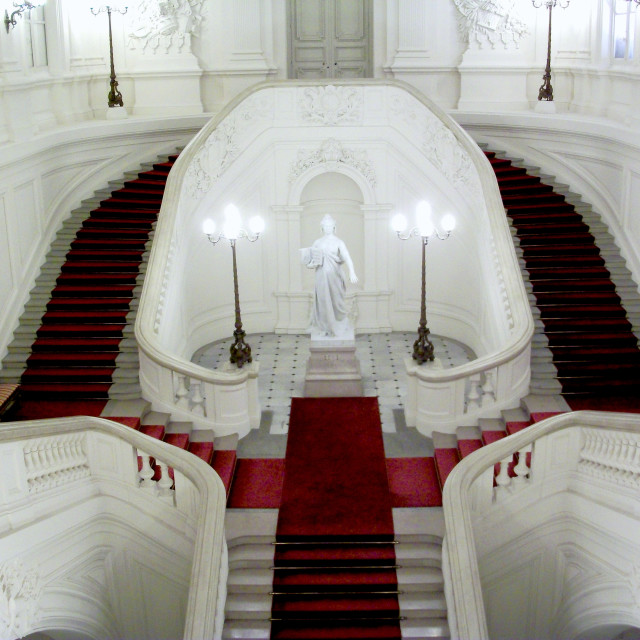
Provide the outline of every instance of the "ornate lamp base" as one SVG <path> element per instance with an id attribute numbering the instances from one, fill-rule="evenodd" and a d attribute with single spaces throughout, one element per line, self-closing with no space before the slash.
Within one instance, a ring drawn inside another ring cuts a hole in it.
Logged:
<path id="1" fill-rule="evenodd" d="M 434 361 L 434 346 L 429 339 L 429 329 L 425 326 L 421 325 L 418 329 L 418 339 L 414 342 L 412 358 L 419 364 L 422 364 L 428 361 Z"/>

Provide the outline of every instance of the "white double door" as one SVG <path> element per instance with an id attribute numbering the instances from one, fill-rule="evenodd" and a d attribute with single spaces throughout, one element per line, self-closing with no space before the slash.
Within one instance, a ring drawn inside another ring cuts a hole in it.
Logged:
<path id="1" fill-rule="evenodd" d="M 289 0 L 290 35 L 290 77 L 301 79 L 336 78 L 359 78 L 371 76 L 370 45 L 371 0 Z"/>

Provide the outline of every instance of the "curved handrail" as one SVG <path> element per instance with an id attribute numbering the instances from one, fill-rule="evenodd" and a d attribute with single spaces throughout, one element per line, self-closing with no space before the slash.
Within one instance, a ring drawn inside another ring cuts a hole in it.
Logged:
<path id="1" fill-rule="evenodd" d="M 471 522 L 471 505 L 472 485 L 486 472 L 516 452 L 521 451 L 544 436 L 572 427 L 592 427 L 614 431 L 640 431 L 640 414 L 616 414 L 592 411 L 577 411 L 553 416 L 517 433 L 478 450 L 461 461 L 448 476 L 443 493 L 443 506 L 450 577 L 449 591 L 453 601 L 447 603 L 455 619 L 454 626 L 456 634 L 451 637 L 467 640 L 489 640 L 473 528 Z"/>
<path id="2" fill-rule="evenodd" d="M 526 293 L 520 276 L 512 241 L 504 221 L 504 209 L 494 173 L 481 150 L 469 135 L 460 128 L 450 126 L 451 118 L 412 86 L 400 81 L 368 79 L 364 80 L 298 81 L 269 81 L 257 84 L 241 92 L 204 126 L 178 158 L 168 178 L 135 325 L 135 335 L 140 351 L 152 361 L 169 370 L 213 384 L 233 384 L 246 379 L 247 372 L 235 371 L 233 381 L 227 373 L 222 374 L 196 365 L 183 358 L 167 353 L 152 329 L 160 302 L 164 276 L 169 258 L 171 242 L 184 180 L 190 167 L 202 145 L 226 117 L 249 96 L 264 89 L 291 86 L 346 85 L 373 86 L 391 86 L 401 88 L 430 110 L 450 131 L 469 156 L 478 175 L 487 210 L 493 238 L 500 250 L 497 254 L 515 329 L 503 347 L 472 362 L 453 369 L 441 370 L 422 368 L 416 374 L 420 379 L 437 383 L 460 379 L 492 369 L 521 355 L 530 345 L 534 327 Z"/>
<path id="3" fill-rule="evenodd" d="M 164 461 L 191 482 L 198 493 L 199 501 L 196 518 L 196 534 L 184 631 L 185 640 L 208 640 L 221 637 L 223 621 L 219 613 L 220 588 L 224 542 L 224 517 L 226 501 L 226 494 L 223 483 L 213 469 L 202 460 L 190 453 L 145 435 L 123 425 L 101 418 L 80 416 L 76 417 L 29 421 L 17 423 L 4 423 L 0 431 L 0 443 L 89 431 L 103 433 L 122 440 L 153 457 Z"/>

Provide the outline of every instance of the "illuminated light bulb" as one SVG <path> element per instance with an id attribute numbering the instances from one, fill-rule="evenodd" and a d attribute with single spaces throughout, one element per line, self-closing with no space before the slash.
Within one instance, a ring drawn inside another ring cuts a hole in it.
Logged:
<path id="1" fill-rule="evenodd" d="M 427 201 L 423 200 L 416 205 L 416 222 L 420 235 L 424 237 L 432 235 L 434 231 L 434 226 L 431 220 L 431 206 Z"/>
<path id="2" fill-rule="evenodd" d="M 455 217 L 450 213 L 445 215 L 442 219 L 441 224 L 442 228 L 445 232 L 449 233 L 455 229 L 456 223 Z"/>
<path id="3" fill-rule="evenodd" d="M 214 235 L 216 228 L 216 224 L 214 220 L 210 218 L 208 218 L 203 221 L 202 225 L 202 229 L 205 234 L 210 235 Z"/>
<path id="4" fill-rule="evenodd" d="M 418 223 L 418 232 L 421 237 L 429 237 L 435 232 L 435 227 L 433 223 L 430 218 L 427 218 Z"/>
<path id="5" fill-rule="evenodd" d="M 399 213 L 394 215 L 391 221 L 391 225 L 393 230 L 397 233 L 401 233 L 406 229 L 407 225 L 407 219 L 403 214 Z"/>
<path id="6" fill-rule="evenodd" d="M 224 209 L 225 222 L 223 228 L 223 232 L 225 237 L 230 240 L 235 240 L 239 237 L 240 233 L 241 222 L 239 210 L 234 204 L 230 203 Z"/>
<path id="7" fill-rule="evenodd" d="M 249 221 L 249 228 L 251 232 L 257 235 L 264 231 L 265 225 L 264 219 L 260 216 L 253 216 Z"/>

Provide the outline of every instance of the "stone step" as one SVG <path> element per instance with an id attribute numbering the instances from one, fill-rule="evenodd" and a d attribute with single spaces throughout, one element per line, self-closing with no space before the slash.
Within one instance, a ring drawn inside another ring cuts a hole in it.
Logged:
<path id="1" fill-rule="evenodd" d="M 269 640 L 271 633 L 271 622 L 268 620 L 225 620 L 222 636 L 222 640 Z"/>
<path id="2" fill-rule="evenodd" d="M 427 592 L 414 591 L 406 593 L 400 593 L 398 597 L 401 616 L 426 619 L 437 618 L 446 618 L 447 612 L 447 606 L 445 597 L 443 592 Z"/>
<path id="3" fill-rule="evenodd" d="M 449 626 L 446 620 L 438 619 L 437 620 L 416 618 L 411 617 L 400 621 L 402 640 L 448 640 L 450 636 Z"/>

